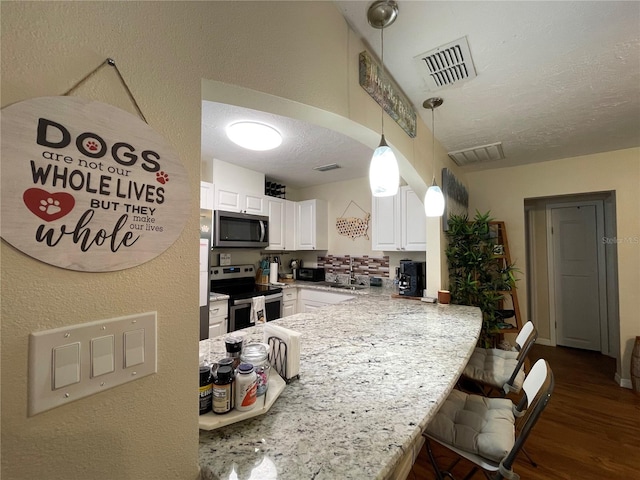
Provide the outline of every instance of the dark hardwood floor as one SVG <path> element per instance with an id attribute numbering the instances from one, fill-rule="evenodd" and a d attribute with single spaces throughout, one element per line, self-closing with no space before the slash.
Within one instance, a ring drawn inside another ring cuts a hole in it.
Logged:
<path id="1" fill-rule="evenodd" d="M 599 353 L 562 347 L 550 347 L 535 345 L 529 357 L 532 363 L 539 358 L 545 358 L 549 363 L 555 376 L 555 387 L 550 402 L 532 431 L 525 446 L 527 451 L 538 464 L 537 468 L 532 466 L 522 453 L 518 458 L 513 469 L 524 480 L 602 480 L 609 479 L 640 480 L 640 396 L 627 389 L 619 387 L 614 380 L 615 360 Z M 412 480 L 434 480 L 435 476 L 424 446 L 407 479 Z M 441 466 L 448 466 L 455 457 L 446 449 L 433 442 L 433 449 Z M 463 459 L 452 471 L 456 477 L 463 478 L 473 465 Z M 482 472 L 477 472 L 472 479 L 484 479 Z"/>

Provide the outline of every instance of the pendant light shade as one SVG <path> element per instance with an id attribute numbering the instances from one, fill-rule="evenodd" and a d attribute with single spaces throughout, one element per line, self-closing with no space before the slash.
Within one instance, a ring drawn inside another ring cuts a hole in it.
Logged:
<path id="1" fill-rule="evenodd" d="M 426 193 L 424 201 L 425 213 L 427 217 L 438 217 L 442 216 L 444 212 L 445 202 L 443 193 L 439 186 L 434 182 L 432 186 L 429 187 Z"/>
<path id="2" fill-rule="evenodd" d="M 397 160 L 391 148 L 387 145 L 384 135 L 384 110 L 381 104 L 381 140 L 379 145 L 374 152 L 370 162 L 369 177 L 371 192 L 374 197 L 394 196 L 398 191 L 400 180 L 399 170 Z M 368 20 L 371 26 L 381 30 L 381 59 L 382 71 L 381 80 L 384 84 L 384 28 L 390 25 L 395 21 L 398 11 L 397 3 L 392 0 L 380 0 L 373 3 L 369 8 L 367 14 Z"/>
<path id="3" fill-rule="evenodd" d="M 387 145 L 383 134 L 380 144 L 374 152 L 371 160 L 369 172 L 369 177 L 371 192 L 374 197 L 381 197 L 392 196 L 397 193 L 399 185 L 399 170 L 395 156 L 391 148 Z"/>
<path id="4" fill-rule="evenodd" d="M 432 148 L 433 174 L 433 182 L 426 192 L 424 199 L 424 203 L 425 215 L 428 217 L 441 217 L 444 213 L 445 201 L 443 193 L 440 187 L 437 185 L 435 177 L 435 134 L 434 113 L 434 109 L 440 106 L 443 102 L 442 98 L 436 97 L 426 99 L 422 107 L 431 109 L 432 115 Z"/>

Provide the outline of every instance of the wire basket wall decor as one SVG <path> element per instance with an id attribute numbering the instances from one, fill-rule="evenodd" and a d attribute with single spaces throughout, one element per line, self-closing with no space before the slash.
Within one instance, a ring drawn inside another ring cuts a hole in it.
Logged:
<path id="1" fill-rule="evenodd" d="M 357 237 L 364 236 L 368 241 L 369 239 L 368 231 L 371 215 L 353 201 L 351 201 L 341 216 L 336 219 L 336 227 L 337 231 L 340 235 L 350 237 L 353 241 Z M 345 214 L 351 204 L 357 206 L 365 214 L 364 218 L 352 217 L 344 217 Z"/>

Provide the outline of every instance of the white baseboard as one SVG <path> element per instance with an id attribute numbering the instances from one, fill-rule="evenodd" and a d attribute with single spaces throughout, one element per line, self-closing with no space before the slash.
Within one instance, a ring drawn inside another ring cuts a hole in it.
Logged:
<path id="1" fill-rule="evenodd" d="M 616 382 L 619 386 L 623 388 L 632 389 L 632 384 L 630 379 L 621 378 L 619 374 L 617 372 L 614 377 Z"/>
<path id="2" fill-rule="evenodd" d="M 551 341 L 550 339 L 538 338 L 537 338 L 535 343 L 538 344 L 545 346 L 554 346 Z"/>

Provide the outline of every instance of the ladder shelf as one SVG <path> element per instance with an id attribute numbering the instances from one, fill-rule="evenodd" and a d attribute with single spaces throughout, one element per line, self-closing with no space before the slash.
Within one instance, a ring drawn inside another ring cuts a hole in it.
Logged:
<path id="1" fill-rule="evenodd" d="M 492 240 L 494 244 L 494 258 L 501 270 L 513 265 L 511 258 L 505 223 L 504 221 L 490 221 L 489 224 Z M 498 334 L 513 333 L 518 333 L 522 327 L 522 320 L 516 286 L 509 290 L 501 290 L 497 292 L 502 296 L 500 303 L 500 309 L 503 310 L 513 311 L 513 314 L 505 318 L 505 324 L 510 324 L 512 327 L 501 328 Z"/>

